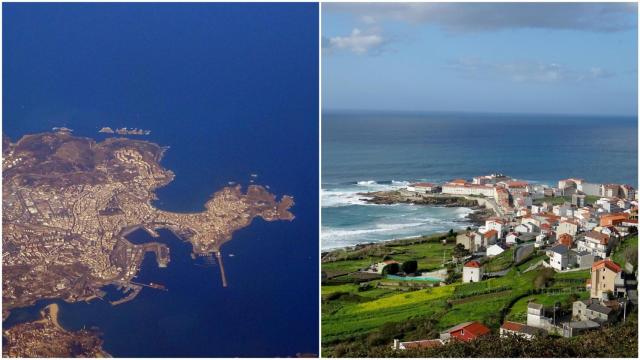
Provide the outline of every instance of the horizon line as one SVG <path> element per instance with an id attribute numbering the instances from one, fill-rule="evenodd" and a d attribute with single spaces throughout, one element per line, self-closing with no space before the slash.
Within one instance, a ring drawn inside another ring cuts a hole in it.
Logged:
<path id="1" fill-rule="evenodd" d="M 419 114 L 447 114 L 477 114 L 500 115 L 530 115 L 579 116 L 602 117 L 610 116 L 615 117 L 631 117 L 638 118 L 638 113 L 631 114 L 611 113 L 592 113 L 568 112 L 564 113 L 556 112 L 543 112 L 491 111 L 457 110 L 421 110 L 377 109 L 365 109 L 343 108 L 338 108 L 328 109 L 322 108 L 322 114 L 329 113 L 396 113 Z"/>

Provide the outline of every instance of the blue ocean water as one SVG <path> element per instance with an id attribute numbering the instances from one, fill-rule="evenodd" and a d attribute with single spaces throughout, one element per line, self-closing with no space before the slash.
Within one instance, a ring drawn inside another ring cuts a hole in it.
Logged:
<path id="1" fill-rule="evenodd" d="M 463 209 L 420 207 L 408 205 L 368 205 L 360 200 L 359 192 L 397 188 L 414 181 L 442 182 L 456 178 L 466 178 L 498 172 L 520 179 L 553 185 L 563 178 L 576 177 L 599 183 L 625 183 L 637 186 L 638 138 L 637 119 L 633 117 L 546 115 L 446 113 L 414 113 L 326 112 L 322 120 L 322 247 L 326 249 L 364 242 L 414 236 L 468 226 L 458 220 L 464 216 Z"/>
<path id="2" fill-rule="evenodd" d="M 138 279 L 166 284 L 169 292 L 144 289 L 137 299 L 114 308 L 102 301 L 61 305 L 61 323 L 71 328 L 98 326 L 104 333 L 105 349 L 115 356 L 293 356 L 299 352 L 318 353 L 318 198 L 316 190 L 318 186 L 318 59 L 317 4 L 15 4 L 3 4 L 3 131 L 14 140 L 27 133 L 48 131 L 55 126 L 68 126 L 77 135 L 103 139 L 105 135 L 96 133 L 102 126 L 150 129 L 151 136 L 139 137 L 169 147 L 161 164 L 176 173 L 175 181 L 158 191 L 157 207 L 174 211 L 199 211 L 211 194 L 233 180 L 246 186 L 255 172 L 257 183 L 270 186 L 270 191 L 295 197 L 295 221 L 266 223 L 260 219 L 238 232 L 223 248 L 229 288 L 222 288 L 217 267 L 199 267 L 189 256 L 189 246 L 163 231 L 161 240 L 171 244 L 172 256 L 168 269 L 157 269 L 153 257 L 146 258 Z M 13 312 L 4 327 L 36 315 L 40 306 Z M 144 233 L 133 233 L 131 237 L 145 237 Z"/>

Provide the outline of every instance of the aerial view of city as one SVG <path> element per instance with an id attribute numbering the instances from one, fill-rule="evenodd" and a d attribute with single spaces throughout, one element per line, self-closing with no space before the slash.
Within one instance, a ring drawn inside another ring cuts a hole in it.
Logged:
<path id="1" fill-rule="evenodd" d="M 575 357 L 638 357 L 637 280 L 638 256 L 638 140 L 637 3 L 322 3 L 321 348 L 322 357 Z"/>
<path id="2" fill-rule="evenodd" d="M 318 356 L 318 312 L 318 277 L 318 196 L 307 188 L 318 188 L 318 4 L 251 4 L 3 3 L 2 273 L 3 357 L 279 357 Z"/>

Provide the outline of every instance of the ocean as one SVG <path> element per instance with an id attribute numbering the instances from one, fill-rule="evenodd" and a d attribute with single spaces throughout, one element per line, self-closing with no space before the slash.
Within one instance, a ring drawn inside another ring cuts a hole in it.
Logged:
<path id="1" fill-rule="evenodd" d="M 625 183 L 637 186 L 638 139 L 637 118 L 616 116 L 446 113 L 324 112 L 322 120 L 322 188 L 321 192 L 322 220 L 322 249 L 331 249 L 366 242 L 375 242 L 399 238 L 410 237 L 463 228 L 469 225 L 464 219 L 469 210 L 409 205 L 373 205 L 364 203 L 358 193 L 399 188 L 415 181 L 442 182 L 456 178 L 466 178 L 493 173 L 501 173 L 533 183 L 543 183 L 557 186 L 557 181 L 564 178 L 575 177 L 598 183 Z"/>
<path id="2" fill-rule="evenodd" d="M 190 245 L 175 238 L 170 232 L 161 232 L 161 240 L 171 245 L 171 262 L 167 268 L 158 269 L 152 256 L 145 259 L 138 280 L 166 284 L 168 292 L 146 289 L 133 301 L 114 307 L 103 301 L 67 304 L 60 301 L 60 322 L 69 329 L 96 326 L 103 332 L 105 350 L 115 356 L 254 357 L 285 357 L 303 353 L 318 353 L 318 208 L 318 61 L 317 4 L 13 4 L 3 4 L 3 132 L 15 141 L 24 134 L 47 131 L 58 125 L 72 128 L 75 135 L 104 139 L 98 131 L 102 126 L 150 129 L 151 135 L 135 137 L 169 147 L 161 164 L 175 173 L 175 181 L 158 191 L 157 207 L 173 211 L 201 211 L 210 195 L 232 181 L 248 186 L 252 174 L 257 174 L 256 184 L 268 185 L 275 195 L 293 195 L 295 221 L 267 222 L 257 219 L 222 247 L 229 287 L 222 288 L 218 267 L 205 267 L 190 258 Z M 46 301 L 33 307 L 14 310 L 2 327 L 35 317 Z M 144 232 L 135 232 L 129 236 L 140 241 L 150 241 Z"/>

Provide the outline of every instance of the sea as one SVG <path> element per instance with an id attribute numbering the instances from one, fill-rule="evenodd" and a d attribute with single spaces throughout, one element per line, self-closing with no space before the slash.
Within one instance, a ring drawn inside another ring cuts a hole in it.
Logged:
<path id="1" fill-rule="evenodd" d="M 402 188 L 412 182 L 423 181 L 440 183 L 456 178 L 470 179 L 475 176 L 499 173 L 530 182 L 557 186 L 558 180 L 570 177 L 581 178 L 593 183 L 623 183 L 638 186 L 638 119 L 631 116 L 612 116 L 482 113 L 427 112 L 423 113 L 387 112 L 325 111 L 322 116 L 322 165 L 321 206 L 322 220 L 321 249 L 326 250 L 364 243 L 427 235 L 453 229 L 465 228 L 470 225 L 465 219 L 470 209 L 423 206 L 402 204 L 386 205 L 375 205 L 364 203 L 361 193 Z"/>
<path id="2" fill-rule="evenodd" d="M 50 131 L 54 127 L 69 127 L 75 135 L 103 139 L 108 136 L 97 132 L 102 126 L 150 129 L 150 135 L 135 137 L 169 147 L 160 165 L 175 172 L 175 181 L 157 191 L 159 208 L 180 212 L 201 211 L 208 197 L 232 181 L 247 186 L 254 180 L 279 196 L 293 195 L 295 221 L 266 222 L 260 219 L 235 234 L 222 248 L 229 287 L 223 289 L 218 267 L 190 258 L 191 246 L 168 231 L 160 231 L 160 239 L 151 239 L 143 230 L 128 235 L 133 242 L 162 241 L 171 247 L 171 260 L 167 268 L 158 268 L 152 255 L 146 256 L 136 281 L 164 284 L 168 292 L 146 288 L 132 301 L 114 307 L 102 300 L 69 304 L 60 300 L 46 300 L 27 308 L 15 309 L 3 324 L 4 328 L 35 318 L 42 307 L 52 301 L 60 304 L 60 322 L 66 329 L 97 328 L 103 333 L 104 349 L 115 357 L 290 357 L 300 353 L 318 354 L 319 167 L 318 162 L 318 47 L 317 4 L 144 3 L 58 4 L 3 4 L 3 132 L 14 141 L 27 133 Z"/>

